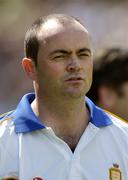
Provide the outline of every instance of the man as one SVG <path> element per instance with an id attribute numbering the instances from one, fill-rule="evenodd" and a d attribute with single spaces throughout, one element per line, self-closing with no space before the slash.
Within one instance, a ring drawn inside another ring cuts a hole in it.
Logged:
<path id="1" fill-rule="evenodd" d="M 104 112 L 93 104 L 85 95 L 88 91 L 91 85 L 92 77 L 92 50 L 90 41 L 90 37 L 86 29 L 78 20 L 66 15 L 58 14 L 54 14 L 37 20 L 27 32 L 25 40 L 25 57 L 22 62 L 23 67 L 30 79 L 32 79 L 35 93 L 31 93 L 24 96 L 15 110 L 3 116 L 1 121 L 0 134 L 0 177 L 14 176 L 22 180 L 27 180 L 31 179 L 36 180 L 105 180 L 116 178 L 126 180 L 128 179 L 128 155 L 127 151 L 128 145 L 128 126 L 114 117 Z"/>
<path id="2" fill-rule="evenodd" d="M 111 48 L 102 51 L 97 54 L 94 62 L 93 81 L 91 88 L 88 93 L 87 96 L 91 98 L 91 100 L 104 109 L 105 109 L 119 116 L 128 121 L 128 51 L 118 48 Z"/>

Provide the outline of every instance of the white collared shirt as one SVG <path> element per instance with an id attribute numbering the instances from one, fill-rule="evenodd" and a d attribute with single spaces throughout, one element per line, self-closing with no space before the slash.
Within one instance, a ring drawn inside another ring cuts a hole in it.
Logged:
<path id="1" fill-rule="evenodd" d="M 15 175 L 21 180 L 89 180 L 109 180 L 111 175 L 111 180 L 115 180 L 115 178 L 124 180 L 128 180 L 128 125 L 120 120 L 112 116 L 105 113 L 100 109 L 95 106 L 91 101 L 87 99 L 87 104 L 89 108 L 92 119 L 89 123 L 78 143 L 73 154 L 71 150 L 67 144 L 62 140 L 56 136 L 52 129 L 42 126 L 42 129 L 39 124 L 36 125 L 35 115 L 30 114 L 29 109 L 27 112 L 29 111 L 30 116 L 34 116 L 33 121 L 29 125 L 29 121 L 22 117 L 18 122 L 16 116 L 20 118 L 15 111 L 8 114 L 3 118 L 0 127 L 0 179 L 6 175 L 10 176 Z M 24 102 L 23 100 L 18 108 L 19 109 Z M 25 111 L 23 109 L 22 115 L 25 115 Z M 31 128 L 35 128 L 35 125 L 37 128 L 31 131 Z M 26 106 L 30 106 L 28 103 L 25 107 L 26 110 Z"/>

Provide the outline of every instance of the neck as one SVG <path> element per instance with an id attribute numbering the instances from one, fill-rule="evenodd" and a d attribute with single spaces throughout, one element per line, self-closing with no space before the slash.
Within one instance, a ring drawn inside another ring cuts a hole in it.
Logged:
<path id="1" fill-rule="evenodd" d="M 87 113 L 87 109 L 85 105 L 85 99 L 84 95 L 82 98 L 73 98 L 65 99 L 67 98 L 61 99 L 59 98 L 51 99 L 44 97 L 43 98 L 37 95 L 34 101 L 32 103 L 32 108 L 34 112 L 40 119 L 44 124 L 44 121 L 47 125 L 48 121 L 51 121 L 60 122 L 61 124 L 66 123 L 71 124 L 76 121 L 78 121 L 78 117 L 80 119 L 84 119 L 85 122 Z"/>
<path id="2" fill-rule="evenodd" d="M 85 97 L 80 98 L 76 99 L 67 99 L 63 100 L 59 98 L 54 99 L 46 99 L 44 96 L 43 98 L 36 96 L 36 97 L 32 104 L 31 105 L 34 112 L 39 118 L 45 126 L 51 127 L 54 131 L 56 135 L 68 143 L 71 148 L 73 149 L 75 147 L 78 142 L 80 138 L 88 123 L 89 116 L 87 112 L 88 112 L 86 107 L 85 104 Z M 77 141 L 72 143 L 73 138 L 75 141 Z M 70 145 L 71 144 L 76 144 L 74 145 Z"/>

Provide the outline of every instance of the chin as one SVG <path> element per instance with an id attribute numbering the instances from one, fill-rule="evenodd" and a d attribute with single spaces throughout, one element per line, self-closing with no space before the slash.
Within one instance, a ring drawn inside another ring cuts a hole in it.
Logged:
<path id="1" fill-rule="evenodd" d="M 64 94 L 65 97 L 74 98 L 79 98 L 85 96 L 85 91 L 66 91 Z"/>

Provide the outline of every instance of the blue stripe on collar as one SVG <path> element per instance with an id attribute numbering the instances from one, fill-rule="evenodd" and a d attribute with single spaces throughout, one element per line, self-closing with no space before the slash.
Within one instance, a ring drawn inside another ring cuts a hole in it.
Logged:
<path id="1" fill-rule="evenodd" d="M 35 98 L 35 94 L 34 93 L 30 93 L 25 95 L 24 95 L 18 105 L 16 109 L 13 114 L 14 119 L 15 129 L 16 133 L 20 133 L 22 132 L 24 133 L 32 131 L 41 129 L 45 128 L 45 127 L 37 117 L 32 110 L 30 104 Z"/>
<path id="2" fill-rule="evenodd" d="M 90 113 L 90 122 L 94 124 L 95 126 L 100 127 L 107 126 L 113 124 L 112 120 L 110 118 L 102 109 L 97 106 L 87 97 L 86 98 L 86 103 L 89 109 Z"/>
<path id="3" fill-rule="evenodd" d="M 20 102 L 19 103 L 16 109 L 13 113 L 13 117 L 15 128 L 16 133 L 26 133 L 32 131 L 41 129 L 45 128 L 45 127 L 38 118 L 33 112 L 31 108 L 30 103 L 34 100 L 35 96 L 35 94 L 34 93 L 31 93 L 24 95 Z M 86 103 L 89 109 L 90 113 L 90 122 L 94 124 L 94 125 L 98 127 L 107 126 L 112 124 L 112 122 L 108 115 L 102 110 L 93 104 L 93 103 L 90 99 L 86 97 Z"/>

